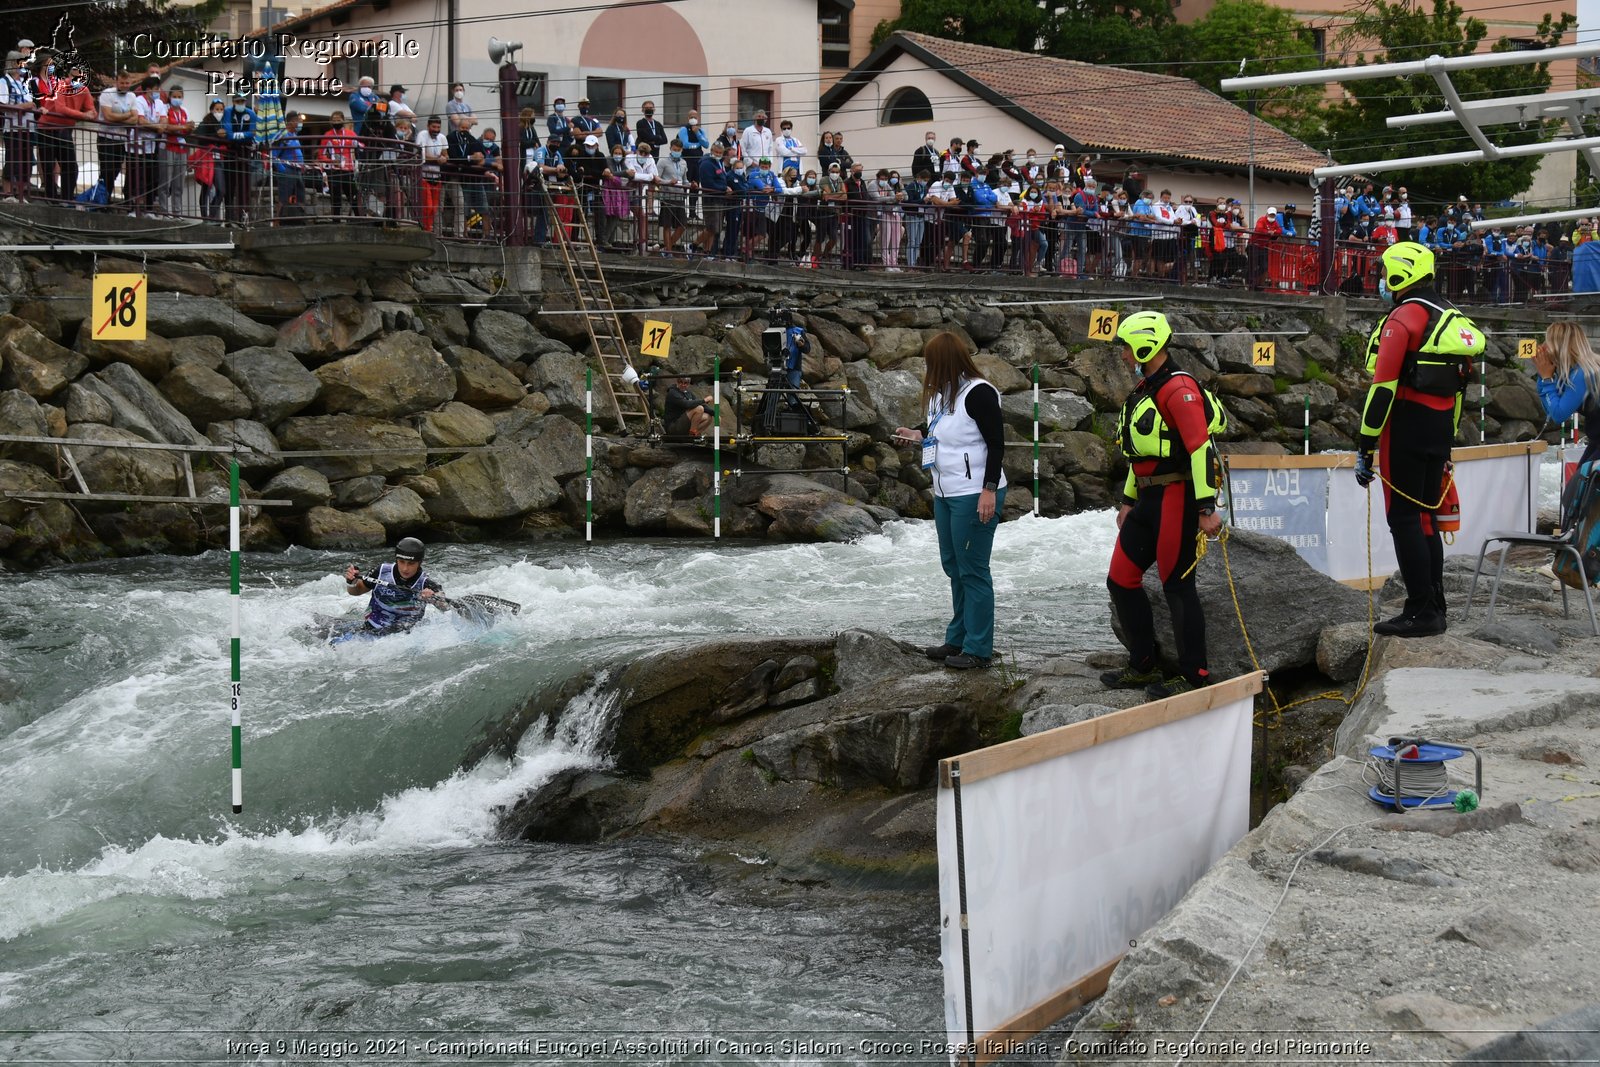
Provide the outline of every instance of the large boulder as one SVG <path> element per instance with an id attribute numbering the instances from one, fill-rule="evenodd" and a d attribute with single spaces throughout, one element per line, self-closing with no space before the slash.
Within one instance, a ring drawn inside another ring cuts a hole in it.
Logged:
<path id="1" fill-rule="evenodd" d="M 510 440 L 523 446 L 539 468 L 551 477 L 559 480 L 581 473 L 586 469 L 585 433 L 569 419 L 553 415 L 532 418 L 518 425 Z M 496 444 L 508 443 L 505 436 L 496 436 Z"/>
<path id="2" fill-rule="evenodd" d="M 974 358 L 974 362 L 982 376 L 997 388 L 1002 394 L 1023 392 L 1030 389 L 1031 379 L 999 357 L 979 352 Z"/>
<path id="3" fill-rule="evenodd" d="M 871 346 L 846 327 L 830 319 L 815 315 L 809 315 L 804 318 L 804 323 L 814 342 L 814 350 L 820 349 L 817 354 L 835 357 L 846 363 L 867 357 Z"/>
<path id="4" fill-rule="evenodd" d="M 434 447 L 479 446 L 488 443 L 495 433 L 495 424 L 488 416 L 466 404 L 453 401 L 434 411 L 427 411 L 416 417 L 417 428 L 425 443 Z"/>
<path id="5" fill-rule="evenodd" d="M 424 411 L 454 398 L 456 376 L 424 335 L 406 331 L 384 337 L 357 354 L 319 367 L 314 375 L 322 384 L 321 405 L 329 412 L 389 418 Z"/>
<path id="6" fill-rule="evenodd" d="M 813 480 L 795 474 L 779 474 L 756 480 L 751 487 L 742 486 L 732 498 L 735 503 L 751 505 L 774 520 L 767 530 L 767 536 L 774 539 L 842 542 L 881 532 L 878 522 L 850 496 Z M 759 496 L 751 499 L 759 485 Z"/>
<path id="7" fill-rule="evenodd" d="M 75 348 L 97 366 L 121 363 L 132 367 L 152 382 L 159 381 L 171 368 L 172 344 L 157 333 L 149 332 L 144 340 L 110 341 L 98 341 L 94 339 L 94 330 L 97 324 L 87 317 L 81 322 Z"/>
<path id="8" fill-rule="evenodd" d="M 390 475 L 422 472 L 426 466 L 425 444 L 416 430 L 381 420 L 356 415 L 331 415 L 327 416 L 300 416 L 287 419 L 276 428 L 280 444 L 285 451 L 338 451 L 351 453 L 347 455 L 304 458 L 302 462 L 333 480 L 341 480 L 373 474 Z M 363 454 L 360 450 L 391 450 Z"/>
<path id="9" fill-rule="evenodd" d="M 172 293 L 152 292 L 147 299 L 147 322 L 150 330 L 163 337 L 185 336 L 201 334 L 220 336 L 230 349 L 274 345 L 278 332 L 271 327 L 255 322 L 229 304 L 214 298 Z"/>
<path id="10" fill-rule="evenodd" d="M 380 523 L 391 537 L 420 530 L 427 526 L 430 520 L 422 497 L 411 489 L 401 486 L 387 488 L 377 500 L 368 505 L 349 513 L 356 517 Z"/>
<path id="11" fill-rule="evenodd" d="M 958 316 L 960 322 L 974 342 L 980 345 L 987 345 L 995 341 L 1000 337 L 1006 326 L 1005 316 L 1001 309 L 982 305 L 975 305 L 961 311 Z"/>
<path id="12" fill-rule="evenodd" d="M 1502 421 L 1511 420 L 1522 420 L 1538 425 L 1544 422 L 1545 414 L 1540 400 L 1531 379 L 1523 375 L 1516 375 L 1504 384 L 1492 390 L 1488 406 L 1489 413 Z"/>
<path id="13" fill-rule="evenodd" d="M 0 388 L 19 389 L 38 399 L 49 398 L 79 376 L 88 366 L 87 358 L 51 341 L 30 324 L 12 316 L 0 316 Z"/>
<path id="14" fill-rule="evenodd" d="M 539 343 L 546 339 L 523 317 L 509 312 L 490 308 L 480 311 L 472 323 L 469 336 L 471 347 L 502 363 L 527 361 L 547 349 Z M 579 316 L 563 316 L 578 326 L 581 332 L 582 326 Z"/>
<path id="15" fill-rule="evenodd" d="M 850 388 L 875 415 L 877 427 L 887 434 L 900 426 L 917 426 L 925 421 L 921 403 L 922 382 L 920 376 L 907 370 L 882 371 L 869 362 L 861 361 L 845 365 L 846 378 Z M 856 429 L 855 420 L 849 418 L 848 399 L 846 426 Z"/>
<path id="16" fill-rule="evenodd" d="M 173 339 L 171 343 L 171 366 L 175 368 L 190 363 L 198 364 L 210 370 L 219 371 L 226 352 L 226 346 L 221 338 L 213 336 L 194 336 Z"/>
<path id="17" fill-rule="evenodd" d="M 381 548 L 388 538 L 384 526 L 375 520 L 352 513 L 344 513 L 329 507 L 314 507 L 305 514 L 302 526 L 302 538 L 308 547 L 323 549 L 351 549 L 355 550 Z"/>
<path id="18" fill-rule="evenodd" d="M 1197 586 L 1206 621 L 1209 668 L 1215 678 L 1229 678 L 1255 669 L 1242 637 L 1229 581 L 1229 571 L 1260 668 L 1270 672 L 1316 664 L 1318 641 L 1325 626 L 1366 619 L 1366 596 L 1313 570 L 1286 541 L 1235 528 L 1230 531 L 1225 565 L 1222 548 L 1214 544 L 1196 571 Z M 1145 573 L 1144 590 L 1155 612 L 1157 640 L 1169 670 L 1176 671 L 1176 644 L 1172 634 L 1171 614 L 1155 566 Z M 1113 610 L 1113 627 L 1125 644 L 1120 620 Z"/>
<path id="19" fill-rule="evenodd" d="M 705 462 L 684 461 L 669 468 L 655 468 L 648 471 L 628 488 L 623 511 L 628 529 L 680 534 L 705 535 L 712 531 L 712 502 L 710 494 L 710 472 Z"/>
<path id="20" fill-rule="evenodd" d="M 911 329 L 891 328 L 869 329 L 869 349 L 867 357 L 873 364 L 881 368 L 890 367 L 907 359 L 919 356 L 924 345 L 921 331 Z"/>
<path id="21" fill-rule="evenodd" d="M 48 418 L 42 406 L 32 396 L 20 390 L 0 391 L 0 434 L 11 436 L 46 437 L 51 436 Z M 0 443 L 0 458 L 9 458 L 53 467 L 55 462 L 52 446 L 38 444 Z"/>
<path id="22" fill-rule="evenodd" d="M 66 388 L 64 412 L 69 423 L 92 423 L 111 424 L 114 418 L 111 404 L 97 393 L 74 382 Z"/>
<path id="23" fill-rule="evenodd" d="M 444 351 L 444 359 L 456 375 L 456 400 L 483 410 L 491 410 L 509 407 L 518 403 L 527 395 L 527 389 L 515 375 L 481 352 L 462 346 L 449 346 Z"/>
<path id="24" fill-rule="evenodd" d="M 84 376 L 78 383 L 110 404 L 113 416 L 112 425 L 135 433 L 149 441 L 179 444 L 205 444 L 209 443 L 194 427 L 188 418 L 174 407 L 149 381 L 132 368 L 124 364 L 110 364 L 98 372 Z"/>
<path id="25" fill-rule="evenodd" d="M 283 470 L 273 476 L 260 491 L 263 499 L 282 499 L 290 501 L 293 508 L 299 510 L 328 505 L 332 500 L 333 492 L 328 479 L 321 473 L 306 466 L 298 465 Z"/>
<path id="26" fill-rule="evenodd" d="M 236 449 L 231 455 L 239 464 L 241 470 L 277 470 L 282 464 L 282 460 L 276 457 L 279 446 L 271 431 L 261 423 L 246 419 L 236 419 L 207 424 L 206 435 L 209 440 Z"/>
<path id="27" fill-rule="evenodd" d="M 308 407 L 317 397 L 321 387 L 319 379 L 309 371 L 292 355 L 279 348 L 256 346 L 232 352 L 223 358 L 222 371 L 251 401 L 255 415 L 260 422 L 272 426 Z"/>
<path id="28" fill-rule="evenodd" d="M 585 411 L 585 361 L 574 353 L 563 351 L 551 351 L 541 355 L 528 367 L 524 380 L 532 387 L 543 392 L 549 401 L 551 411 L 561 414 L 582 415 Z"/>
<path id="29" fill-rule="evenodd" d="M 305 311 L 278 328 L 278 345 L 298 357 L 319 363 L 355 349 L 379 334 L 383 328 L 383 315 L 374 305 L 359 302 L 348 296 L 337 296 Z"/>
<path id="30" fill-rule="evenodd" d="M 182 462 L 179 453 L 144 449 L 95 448 L 75 445 L 72 450 L 79 470 L 91 492 L 168 496 L 177 495 L 185 484 Z M 133 432 L 111 426 L 78 423 L 69 428 L 69 436 L 75 440 L 115 443 L 120 442 L 145 443 L 145 439 Z"/>
<path id="31" fill-rule="evenodd" d="M 297 283 L 283 277 L 236 274 L 224 274 L 220 278 L 233 306 L 247 315 L 275 319 L 292 318 L 306 309 L 305 293 Z"/>
<path id="32" fill-rule="evenodd" d="M 111 553 L 95 536 L 73 508 L 62 500 L 46 500 L 36 504 L 6 496 L 6 491 L 25 493 L 29 491 L 60 492 L 60 484 L 46 471 L 31 464 L 0 458 L 0 540 L 8 542 L 4 549 L 8 559 L 28 566 L 56 562 L 77 562 L 105 557 Z"/>
<path id="33" fill-rule="evenodd" d="M 160 383 L 159 390 L 173 405 L 196 425 L 247 417 L 252 411 L 251 401 L 234 383 L 224 376 L 197 363 L 187 363 L 171 371 Z"/>
<path id="34" fill-rule="evenodd" d="M 475 453 L 449 462 L 428 472 L 439 485 L 439 494 L 427 500 L 425 505 L 431 518 L 441 521 L 486 522 L 513 518 L 552 506 L 561 498 L 560 489 L 552 477 L 540 468 L 529 454 L 519 447 L 501 450 Z"/>
<path id="35" fill-rule="evenodd" d="M 1041 395 L 1038 413 L 1040 434 L 1078 429 L 1094 415 L 1094 405 L 1075 393 L 1058 391 Z M 1034 416 L 1034 406 L 1030 392 L 1003 396 L 1001 400 L 1002 415 L 1006 423 L 1031 438 Z"/>

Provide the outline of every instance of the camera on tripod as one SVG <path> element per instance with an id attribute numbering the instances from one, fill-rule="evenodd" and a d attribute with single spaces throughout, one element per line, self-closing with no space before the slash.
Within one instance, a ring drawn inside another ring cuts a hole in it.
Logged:
<path id="1" fill-rule="evenodd" d="M 789 364 L 791 356 L 799 358 L 810 348 L 803 329 L 791 344 L 791 334 L 797 326 L 792 311 L 786 308 L 773 309 L 768 320 L 769 324 L 762 334 L 762 351 L 768 374 L 766 390 L 757 416 L 756 425 L 761 434 L 775 436 L 796 436 L 817 434 L 821 427 L 799 399 L 798 377 L 791 378 Z"/>
<path id="2" fill-rule="evenodd" d="M 785 342 L 787 331 L 795 325 L 793 313 L 784 307 L 773 310 L 768 324 L 762 335 L 762 350 L 769 376 L 785 376 L 787 369 L 787 354 L 785 350 Z M 783 385 L 782 380 L 768 384 Z"/>

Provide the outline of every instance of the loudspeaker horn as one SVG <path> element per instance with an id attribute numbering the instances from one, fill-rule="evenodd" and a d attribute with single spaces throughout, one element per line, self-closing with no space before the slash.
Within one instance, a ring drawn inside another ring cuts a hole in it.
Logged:
<path id="1" fill-rule="evenodd" d="M 498 65 L 505 59 L 523 47 L 522 43 L 517 41 L 502 41 L 496 36 L 492 36 L 488 43 L 488 54 L 491 62 Z"/>

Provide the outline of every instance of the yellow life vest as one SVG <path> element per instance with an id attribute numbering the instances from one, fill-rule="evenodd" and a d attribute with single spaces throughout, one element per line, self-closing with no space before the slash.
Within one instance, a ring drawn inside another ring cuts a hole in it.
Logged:
<path id="1" fill-rule="evenodd" d="M 1426 339 L 1416 351 L 1408 354 L 1400 376 L 1400 384 L 1429 395 L 1453 397 L 1463 393 L 1470 381 L 1473 360 L 1486 355 L 1486 334 L 1474 321 L 1453 307 L 1442 307 L 1419 297 L 1404 301 L 1422 304 L 1428 309 L 1429 319 L 1425 332 Z"/>
<path id="2" fill-rule="evenodd" d="M 1118 434 L 1124 454 L 1130 459 L 1141 458 L 1167 459 L 1172 456 L 1177 436 L 1160 415 L 1155 398 L 1156 390 L 1144 389 L 1130 394 L 1119 415 Z M 1189 378 L 1202 399 L 1208 423 L 1208 433 L 1213 436 L 1226 432 L 1228 423 L 1226 410 L 1211 392 L 1186 371 L 1174 370 L 1172 376 Z"/>

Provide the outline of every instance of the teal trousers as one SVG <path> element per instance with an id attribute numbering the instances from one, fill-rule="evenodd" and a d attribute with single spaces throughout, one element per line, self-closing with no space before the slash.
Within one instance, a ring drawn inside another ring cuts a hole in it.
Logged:
<path id="1" fill-rule="evenodd" d="M 995 514 L 989 522 L 981 523 L 977 517 L 978 494 L 953 497 L 934 497 L 934 516 L 943 570 L 950 579 L 953 611 L 945 636 L 945 643 L 959 647 L 967 655 L 987 659 L 993 655 L 994 621 L 994 595 L 990 569 L 991 549 L 1004 504 L 1006 489 L 1001 487 L 995 494 Z"/>

